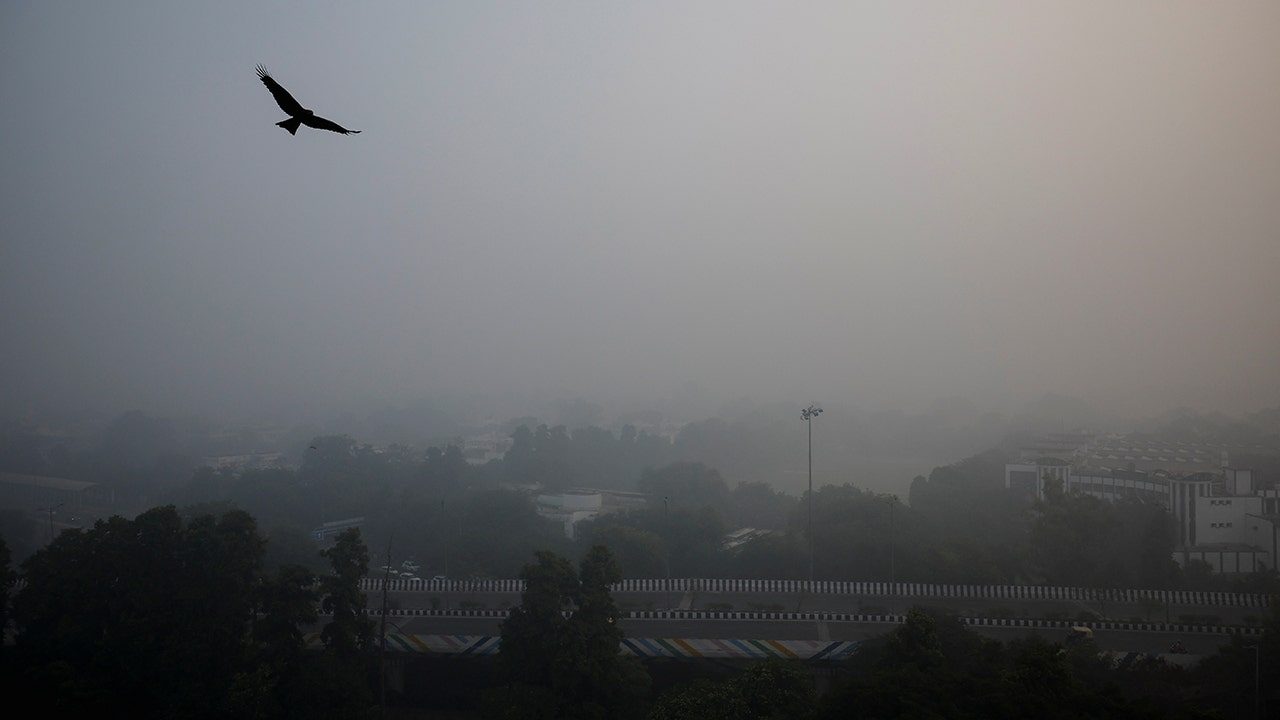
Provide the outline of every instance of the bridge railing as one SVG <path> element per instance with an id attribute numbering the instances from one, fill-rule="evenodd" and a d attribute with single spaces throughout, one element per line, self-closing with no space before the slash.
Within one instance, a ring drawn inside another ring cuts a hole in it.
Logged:
<path id="1" fill-rule="evenodd" d="M 857 581 L 823 581 L 699 578 L 626 579 L 612 586 L 612 592 L 694 592 L 827 594 L 861 596 L 886 596 L 1027 600 L 1065 600 L 1086 602 L 1157 603 L 1163 605 L 1269 608 L 1272 604 L 1272 596 L 1258 593 L 1253 594 L 1182 590 L 1111 589 L 1028 585 L 959 585 Z M 524 591 L 524 581 L 517 579 L 456 580 L 452 579 L 398 579 L 386 580 L 388 590 L 412 592 L 481 592 L 518 593 Z M 367 592 L 382 590 L 384 579 L 376 577 L 362 579 L 361 589 Z"/>
<path id="2" fill-rule="evenodd" d="M 959 621 L 966 627 L 1023 629 L 1029 631 L 1061 631 L 1065 634 L 1071 627 L 1086 626 L 1098 631 L 1166 633 L 1253 637 L 1265 635 L 1264 627 L 1248 626 L 1099 620 L 1089 621 L 1019 618 L 960 617 Z M 811 622 L 895 625 L 906 623 L 906 616 L 901 614 L 868 614 L 820 611 L 796 612 L 718 611 L 684 610 L 636 610 L 620 612 L 619 620 L 658 621 L 666 620 L 712 622 Z M 433 617 L 438 618 L 464 618 L 482 620 L 506 619 L 509 610 L 458 609 L 454 610 L 415 610 L 391 609 L 387 611 L 387 618 Z M 381 611 L 369 610 L 366 615 L 373 618 L 381 617 Z"/>

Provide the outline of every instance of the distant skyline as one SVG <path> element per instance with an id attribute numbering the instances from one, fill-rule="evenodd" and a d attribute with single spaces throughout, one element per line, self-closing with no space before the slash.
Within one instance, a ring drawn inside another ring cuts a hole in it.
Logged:
<path id="1" fill-rule="evenodd" d="M 1078 398 L 1110 416 L 1151 417 L 1181 406 L 1236 415 L 1280 405 L 1280 82 L 1280 3 L 1257 1 L 778 3 L 777 2 L 550 4 L 381 2 L 325 8 L 308 3 L 5 3 L 0 16 L 0 306 L 0 413 L 5 417 L 108 415 L 135 408 L 161 415 L 312 417 L 424 398 L 482 396 L 531 405 L 578 399 L 611 408 L 681 408 L 690 420 L 736 398 L 922 411 L 951 397 L 1008 414 L 1047 394 Z M 260 62 L 308 105 L 364 133 L 281 132 L 281 111 L 254 72 Z"/>

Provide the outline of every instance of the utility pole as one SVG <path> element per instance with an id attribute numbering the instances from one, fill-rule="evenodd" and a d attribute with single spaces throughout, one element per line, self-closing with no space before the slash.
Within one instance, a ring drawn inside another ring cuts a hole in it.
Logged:
<path id="1" fill-rule="evenodd" d="M 54 537 L 54 531 L 52 517 L 56 510 L 64 506 L 67 503 L 63 502 L 58 504 L 43 508 L 37 508 L 37 512 L 48 512 L 49 534 L 49 540 L 51 544 Z"/>
<path id="2" fill-rule="evenodd" d="M 814 581 L 814 557 L 815 549 L 813 529 L 813 484 L 812 461 L 812 419 L 822 413 L 822 408 L 812 404 L 802 411 L 802 418 L 806 421 L 808 429 L 808 525 L 809 547 L 809 580 L 811 592 Z"/>
<path id="3" fill-rule="evenodd" d="M 386 672 L 385 668 L 386 644 L 386 630 L 388 607 L 389 603 L 388 596 L 389 577 L 391 562 L 391 539 L 389 538 L 384 569 L 384 580 L 382 590 L 382 610 L 380 628 L 379 676 L 380 684 L 380 715 L 385 718 L 386 704 Z"/>
<path id="4" fill-rule="evenodd" d="M 665 586 L 668 608 L 671 608 L 672 603 L 671 598 L 670 554 L 669 512 L 669 500 L 668 496 L 664 496 L 663 500 L 664 504 L 664 524 L 663 531 L 664 567 L 666 578 Z"/>

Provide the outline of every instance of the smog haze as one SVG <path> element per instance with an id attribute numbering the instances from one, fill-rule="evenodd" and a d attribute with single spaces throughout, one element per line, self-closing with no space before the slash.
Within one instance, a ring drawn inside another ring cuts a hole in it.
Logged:
<path id="1" fill-rule="evenodd" d="M 0 179 L 0 405 L 9 416 L 42 417 L 130 410 L 230 417 L 303 416 L 364 404 L 443 395 L 581 399 L 613 406 L 701 408 L 748 396 L 806 406 L 810 401 L 905 409 L 956 396 L 983 408 L 1006 409 L 1049 393 L 1081 399 L 1110 413 L 1135 416 L 1187 406 L 1238 414 L 1280 404 L 1280 200 L 1280 4 L 1269 2 L 1010 2 L 391 3 L 8 3 L 0 12 Z M 293 137 L 273 124 L 286 118 L 253 71 L 259 62 L 307 108 L 363 133 L 349 137 L 304 127 Z"/>

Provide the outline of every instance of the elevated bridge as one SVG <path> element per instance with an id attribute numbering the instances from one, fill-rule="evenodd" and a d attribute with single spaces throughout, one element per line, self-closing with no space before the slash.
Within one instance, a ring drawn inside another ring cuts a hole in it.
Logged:
<path id="1" fill-rule="evenodd" d="M 852 656 L 863 641 L 896 629 L 911 606 L 927 606 L 954 614 L 973 631 L 1005 641 L 1033 633 L 1061 642 L 1072 625 L 1094 627 L 1099 648 L 1122 655 L 1162 656 L 1175 641 L 1187 646 L 1191 654 L 1167 658 L 1182 665 L 1198 654 L 1211 654 L 1233 634 L 1256 637 L 1274 599 L 1266 595 L 1187 591 L 1021 586 L 948 585 L 908 583 L 680 578 L 624 580 L 610 588 L 621 610 L 618 621 L 626 636 L 621 652 L 639 657 L 743 660 L 775 657 L 789 660 L 836 661 Z M 525 587 L 522 580 L 442 580 L 395 579 L 385 582 L 388 606 L 388 650 L 396 653 L 483 656 L 497 652 L 502 621 Z M 372 616 L 380 617 L 384 579 L 373 577 L 362 581 Z"/>

